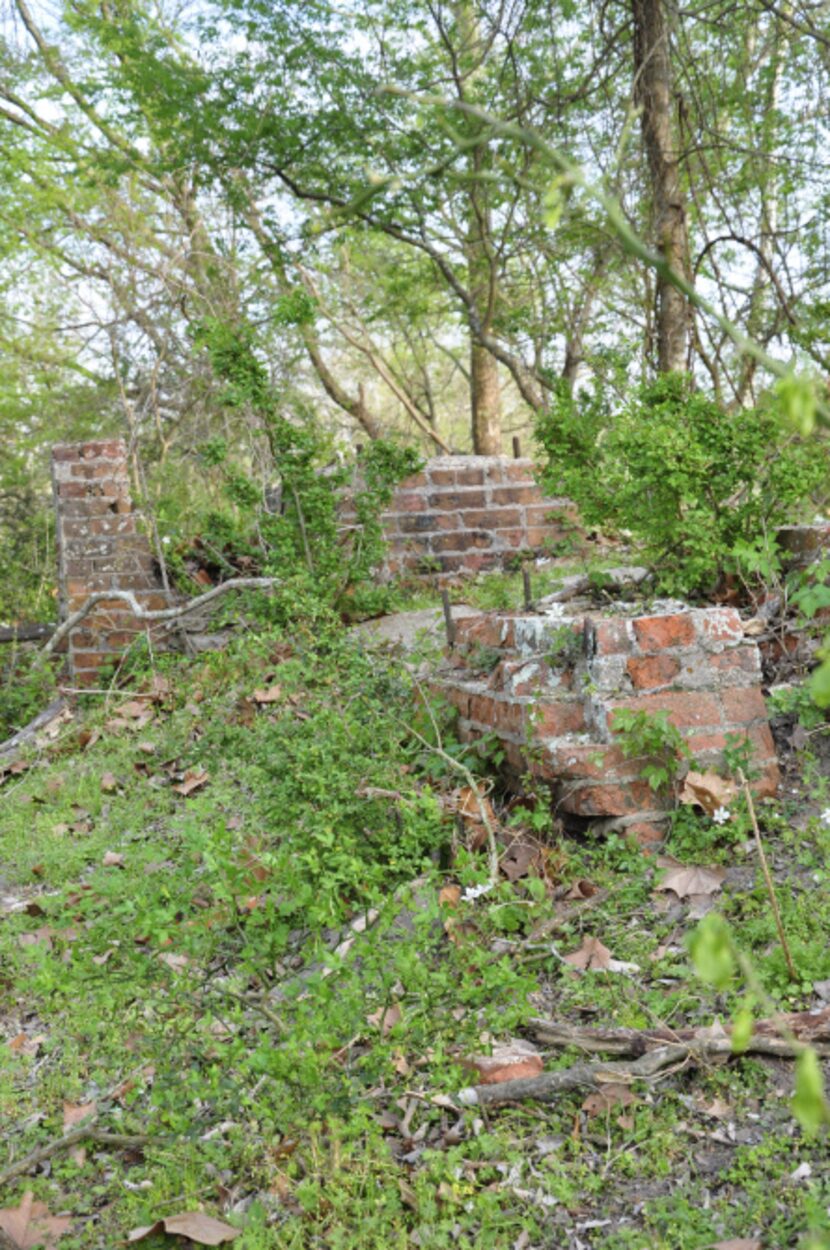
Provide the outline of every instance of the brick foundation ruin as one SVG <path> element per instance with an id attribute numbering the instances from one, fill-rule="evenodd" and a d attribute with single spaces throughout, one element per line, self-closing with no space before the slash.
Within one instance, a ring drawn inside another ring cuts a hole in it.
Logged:
<path id="1" fill-rule="evenodd" d="M 61 613 L 63 620 L 79 609 L 94 592 L 112 590 L 131 591 L 144 611 L 170 607 L 169 595 L 162 589 L 147 537 L 139 531 L 131 497 L 125 441 L 114 439 L 53 447 L 52 468 L 57 521 L 58 583 Z M 153 637 L 153 629 L 136 618 L 125 601 L 114 599 L 99 602 L 68 636 L 68 656 L 71 680 L 81 688 L 97 685 L 101 668 L 118 663 L 140 635 Z"/>
<path id="2" fill-rule="evenodd" d="M 507 767 L 515 778 L 526 772 L 552 786 L 556 810 L 571 817 L 601 819 L 620 827 L 663 819 L 672 800 L 659 800 L 641 777 L 643 760 L 626 759 L 612 732 L 615 710 L 666 711 L 702 767 L 722 767 L 727 734 L 750 738 L 754 765 L 760 772 L 752 787 L 759 796 L 773 796 L 779 781 L 778 765 L 761 689 L 761 665 L 758 645 L 744 634 L 739 613 L 729 608 L 691 609 L 681 604 L 658 605 L 647 615 L 635 615 L 631 605 L 615 604 L 613 612 L 599 612 L 558 604 L 536 614 L 490 613 L 457 621 L 456 646 L 436 683 L 458 712 L 461 736 L 469 741 L 494 733 L 504 748 Z"/>
<path id="3" fill-rule="evenodd" d="M 518 553 L 541 553 L 573 535 L 576 522 L 574 506 L 568 499 L 545 497 L 534 480 L 532 460 L 492 456 L 455 455 L 430 459 L 420 473 L 401 482 L 382 520 L 389 549 L 385 567 L 385 576 L 395 576 L 405 571 L 434 574 L 441 580 L 501 567 Z M 341 519 L 347 524 L 355 520 L 354 513 L 345 508 Z"/>

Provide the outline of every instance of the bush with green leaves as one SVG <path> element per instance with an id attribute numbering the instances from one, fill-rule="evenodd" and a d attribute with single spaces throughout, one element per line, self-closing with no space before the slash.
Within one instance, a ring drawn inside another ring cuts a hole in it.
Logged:
<path id="1" fill-rule="evenodd" d="M 810 501 L 828 485 L 828 442 L 798 436 L 772 400 L 751 409 L 728 410 L 692 387 L 689 378 L 670 373 L 634 392 L 620 411 L 614 413 L 600 392 L 574 394 L 563 387 L 549 410 L 538 420 L 536 434 L 545 456 L 545 487 L 575 499 L 585 524 L 630 533 L 655 572 L 659 589 L 669 593 L 690 594 L 712 589 L 724 575 L 733 571 L 749 578 L 763 573 L 775 559 L 775 529 L 783 522 L 796 520 L 810 509 Z"/>
<path id="2" fill-rule="evenodd" d="M 380 517 L 397 483 L 420 468 L 420 459 L 414 449 L 383 440 L 371 441 L 355 463 L 339 462 L 334 444 L 312 412 L 298 400 L 279 398 L 258 355 L 252 331 L 213 320 L 201 323 L 196 340 L 207 350 L 214 373 L 225 385 L 222 401 L 231 409 L 247 408 L 260 423 L 280 487 L 281 507 L 277 513 L 263 509 L 263 490 L 231 456 L 224 440 L 213 440 L 202 449 L 208 463 L 221 469 L 230 512 L 207 517 L 209 530 L 224 534 L 223 548 L 243 553 L 261 572 L 281 578 L 281 586 L 270 600 L 281 620 L 291 619 L 302 605 L 318 605 L 351 615 L 382 607 L 383 590 L 371 584 L 385 548 Z M 338 509 L 347 492 L 357 520 L 345 530 L 339 520 Z"/>

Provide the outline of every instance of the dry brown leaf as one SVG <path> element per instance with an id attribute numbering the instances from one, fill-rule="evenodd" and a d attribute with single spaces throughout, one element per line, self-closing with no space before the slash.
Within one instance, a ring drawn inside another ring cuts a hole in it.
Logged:
<path id="1" fill-rule="evenodd" d="M 572 900 L 581 900 L 590 898 L 597 894 L 599 888 L 590 881 L 586 879 L 579 879 L 574 883 L 570 889 L 564 896 L 565 899 Z"/>
<path id="2" fill-rule="evenodd" d="M 19 946 L 24 947 L 39 945 L 45 945 L 48 950 L 52 949 L 52 940 L 53 930 L 49 925 L 43 926 L 32 932 L 18 934 L 18 942 Z"/>
<path id="3" fill-rule="evenodd" d="M 697 1101 L 697 1108 L 701 1113 L 716 1119 L 728 1119 L 733 1113 L 733 1108 L 723 1099 L 719 1097 L 715 1097 L 709 1104 L 702 1100 Z"/>
<path id="4" fill-rule="evenodd" d="M 530 1043 L 521 1039 L 511 1039 L 506 1043 L 495 1045 L 490 1055 L 473 1055 L 465 1062 L 477 1071 L 481 1084 L 487 1085 L 539 1075 L 543 1070 L 543 1059 L 537 1049 Z"/>
<path id="5" fill-rule="evenodd" d="M 200 769 L 188 769 L 185 773 L 181 783 L 173 786 L 172 789 L 178 793 L 187 796 L 207 783 L 209 776 L 206 770 Z"/>
<path id="6" fill-rule="evenodd" d="M 41 1046 L 46 1040 L 46 1034 L 40 1034 L 29 1037 L 25 1032 L 21 1032 L 9 1041 L 8 1045 L 11 1050 L 17 1053 L 30 1057 L 34 1057 L 39 1051 Z"/>
<path id="7" fill-rule="evenodd" d="M 366 1017 L 366 1022 L 373 1027 L 379 1029 L 384 1038 L 390 1031 L 400 1020 L 402 1015 L 400 1006 L 397 1004 L 393 1004 L 385 1009 L 381 1008 Z"/>
<path id="8" fill-rule="evenodd" d="M 158 955 L 159 960 L 176 972 L 181 972 L 188 966 L 191 961 L 186 955 L 169 952 L 163 952 Z"/>
<path id="9" fill-rule="evenodd" d="M 117 714 L 122 717 L 137 719 L 143 718 L 148 713 L 147 703 L 143 700 L 135 699 L 127 702 L 117 709 Z"/>
<path id="10" fill-rule="evenodd" d="M 727 809 L 737 796 L 738 788 L 735 782 L 723 778 L 714 772 L 699 773 L 691 770 L 686 777 L 678 800 L 683 804 L 700 806 L 707 815 L 711 816 L 720 808 Z"/>
<path id="11" fill-rule="evenodd" d="M 35 1201 L 31 1191 L 26 1191 L 18 1207 L 0 1210 L 0 1228 L 11 1241 L 16 1250 L 31 1250 L 35 1247 L 41 1247 L 45 1250 L 50 1250 L 59 1238 L 66 1233 L 72 1222 L 72 1218 L 51 1216 L 45 1203 Z"/>
<path id="12" fill-rule="evenodd" d="M 281 686 L 278 683 L 267 688 L 255 689 L 252 698 L 257 705 L 263 705 L 272 704 L 280 701 L 282 694 Z"/>
<path id="13" fill-rule="evenodd" d="M 222 1221 L 198 1211 L 193 1211 L 163 1218 L 149 1226 L 133 1229 L 128 1235 L 128 1242 L 141 1241 L 152 1235 L 163 1233 L 173 1236 L 184 1237 L 199 1245 L 210 1246 L 217 1246 L 233 1240 L 241 1234 L 241 1230 L 237 1229 Z"/>
<path id="14" fill-rule="evenodd" d="M 500 868 L 504 876 L 512 883 L 527 875 L 532 867 L 540 869 L 544 867 L 539 848 L 537 844 L 517 838 L 511 844 L 500 860 Z"/>
<path id="15" fill-rule="evenodd" d="M 106 851 L 102 859 L 102 866 L 111 867 L 125 867 L 125 858 L 123 854 L 111 851 Z"/>
<path id="16" fill-rule="evenodd" d="M 460 900 L 461 894 L 461 888 L 456 884 L 450 884 L 442 887 L 439 891 L 438 897 L 439 905 L 451 907 L 457 906 Z"/>
<path id="17" fill-rule="evenodd" d="M 711 894 L 719 890 L 725 877 L 725 869 L 682 864 L 671 856 L 660 856 L 657 860 L 657 867 L 668 869 L 662 882 L 654 888 L 659 891 L 673 891 L 680 899 L 693 895 L 704 895 Z"/>
<path id="18" fill-rule="evenodd" d="M 762 1250 L 762 1241 L 755 1239 L 745 1239 L 739 1238 L 720 1241 L 711 1245 L 710 1250 Z"/>
<path id="19" fill-rule="evenodd" d="M 563 957 L 563 961 L 571 966 L 581 970 L 608 970 L 610 962 L 612 958 L 610 950 L 598 939 L 593 937 L 585 937 L 582 946 L 576 951 Z"/>
<path id="20" fill-rule="evenodd" d="M 63 1129 L 65 1133 L 71 1128 L 97 1113 L 97 1105 L 94 1101 L 89 1103 L 77 1105 L 66 1102 L 63 1103 Z"/>
<path id="21" fill-rule="evenodd" d="M 110 772 L 106 772 L 101 776 L 100 783 L 100 788 L 103 793 L 114 793 L 118 788 L 118 783 L 116 777 Z"/>
<path id="22" fill-rule="evenodd" d="M 592 1118 L 610 1111 L 616 1107 L 624 1107 L 640 1102 L 627 1086 L 617 1083 L 609 1083 L 587 1096 L 582 1105 L 582 1109 Z"/>

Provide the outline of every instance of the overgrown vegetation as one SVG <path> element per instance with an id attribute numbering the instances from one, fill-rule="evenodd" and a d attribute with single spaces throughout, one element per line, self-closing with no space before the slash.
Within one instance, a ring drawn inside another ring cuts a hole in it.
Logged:
<path id="1" fill-rule="evenodd" d="M 757 408 L 727 408 L 691 387 L 689 379 L 669 374 L 631 394 L 619 410 L 613 410 L 603 392 L 561 389 L 553 406 L 537 421 L 537 436 L 545 455 L 544 480 L 551 492 L 562 492 L 575 500 L 586 524 L 631 535 L 646 562 L 654 568 L 659 588 L 669 593 L 684 595 L 714 590 L 728 574 L 751 580 L 771 575 L 779 569 L 775 532 L 779 525 L 812 514 L 826 495 L 830 462 L 826 440 L 803 439 L 783 416 L 780 404 L 771 397 Z"/>

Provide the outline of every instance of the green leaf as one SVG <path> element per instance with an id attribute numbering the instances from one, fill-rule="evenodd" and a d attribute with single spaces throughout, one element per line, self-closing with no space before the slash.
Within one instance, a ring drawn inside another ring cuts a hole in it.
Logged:
<path id="1" fill-rule="evenodd" d="M 700 923 L 689 940 L 689 949 L 699 976 L 719 989 L 725 989 L 729 984 L 735 972 L 736 966 L 730 929 L 724 918 L 716 913 L 710 913 Z"/>
<path id="2" fill-rule="evenodd" d="M 815 703 L 822 708 L 830 706 L 830 655 L 826 655 L 821 664 L 813 673 L 810 679 L 810 693 Z"/>
<path id="3" fill-rule="evenodd" d="M 809 1136 L 813 1136 L 828 1118 L 828 1108 L 825 1098 L 823 1076 L 817 1055 L 814 1049 L 807 1047 L 797 1056 L 795 1072 L 795 1092 L 791 1102 L 791 1108 L 804 1133 Z"/>

